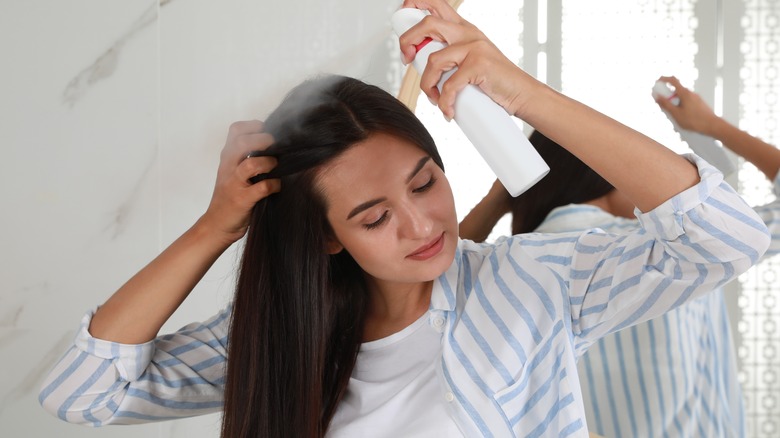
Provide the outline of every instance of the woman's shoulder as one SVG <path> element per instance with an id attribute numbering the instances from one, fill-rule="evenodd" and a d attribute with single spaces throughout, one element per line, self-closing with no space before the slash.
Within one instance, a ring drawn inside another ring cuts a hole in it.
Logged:
<path id="1" fill-rule="evenodd" d="M 582 234 L 594 231 L 592 229 L 574 232 L 560 233 L 526 233 L 499 237 L 492 241 L 486 242 L 475 242 L 468 240 L 460 240 L 459 249 L 462 257 L 467 258 L 471 261 L 494 259 L 495 263 L 507 259 L 537 258 L 539 251 L 555 251 L 562 250 L 561 245 L 572 244 L 576 242 Z"/>
<path id="2" fill-rule="evenodd" d="M 628 234 L 642 232 L 637 228 L 621 233 L 617 233 L 599 228 L 589 228 L 584 230 L 550 233 L 533 232 L 507 236 L 502 236 L 491 242 L 478 243 L 467 240 L 461 240 L 459 246 L 461 256 L 471 264 L 481 264 L 489 261 L 493 266 L 508 263 L 537 263 L 546 264 L 551 262 L 558 265 L 570 257 L 580 246 L 603 245 L 608 242 L 622 240 Z"/>

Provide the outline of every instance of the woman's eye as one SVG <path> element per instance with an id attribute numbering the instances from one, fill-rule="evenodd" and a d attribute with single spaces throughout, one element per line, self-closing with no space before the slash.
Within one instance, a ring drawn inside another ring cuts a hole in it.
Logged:
<path id="1" fill-rule="evenodd" d="M 428 182 L 421 186 L 413 190 L 414 193 L 421 193 L 426 191 L 432 187 L 436 181 L 436 178 L 432 177 L 431 177 Z"/>
<path id="2" fill-rule="evenodd" d="M 386 210 L 379 219 L 371 223 L 365 224 L 363 225 L 366 229 L 370 230 L 374 229 L 378 227 L 387 219 L 388 213 Z"/>

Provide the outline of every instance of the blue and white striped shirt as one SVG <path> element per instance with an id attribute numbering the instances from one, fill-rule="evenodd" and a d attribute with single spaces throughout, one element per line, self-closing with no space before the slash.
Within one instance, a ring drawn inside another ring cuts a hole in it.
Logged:
<path id="1" fill-rule="evenodd" d="M 743 273 L 762 256 L 769 242 L 766 226 L 711 166 L 696 159 L 702 181 L 639 218 L 643 228 L 625 235 L 612 235 L 599 230 L 559 234 L 530 234 L 510 237 L 492 245 L 460 241 L 452 266 L 435 281 L 429 310 L 436 319 L 444 318 L 441 362 L 437 372 L 450 412 L 465 436 L 587 436 L 587 429 L 576 361 L 590 345 L 607 334 L 654 317 L 706 293 Z M 133 423 L 214 412 L 221 409 L 229 309 L 202 324 L 195 324 L 142 345 L 121 345 L 92 338 L 87 331 L 89 315 L 84 320 L 75 344 L 49 374 L 39 396 L 44 407 L 66 421 L 88 424 Z"/>
<path id="2" fill-rule="evenodd" d="M 636 437 L 743 437 L 746 433 L 742 392 L 738 382 L 736 358 L 723 290 L 718 289 L 671 311 L 660 317 L 601 338 L 580 360 L 578 366 L 589 427 L 591 431 L 609 437 L 631 436 Z M 619 235 L 640 227 L 638 221 L 614 216 L 595 206 L 572 204 L 553 209 L 538 228 L 538 232 L 569 232 L 597 227 Z M 766 256 L 780 253 L 780 199 L 755 209 L 770 230 L 772 240 Z M 775 194 L 780 193 L 780 175 L 774 181 Z"/>

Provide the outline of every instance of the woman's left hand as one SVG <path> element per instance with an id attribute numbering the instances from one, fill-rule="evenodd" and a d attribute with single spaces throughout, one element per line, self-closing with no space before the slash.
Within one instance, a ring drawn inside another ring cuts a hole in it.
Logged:
<path id="1" fill-rule="evenodd" d="M 404 62 L 408 63 L 412 61 L 416 53 L 415 46 L 427 38 L 447 43 L 447 47 L 430 55 L 425 71 L 421 73 L 421 89 L 431 100 L 437 104 L 447 118 L 453 118 L 455 97 L 467 84 L 476 85 L 509 113 L 521 117 L 524 112 L 533 90 L 543 85 L 518 67 L 511 61 L 476 27 L 464 19 L 444 0 L 405 0 L 402 7 L 408 7 L 428 10 L 431 14 L 402 35 L 399 40 Z M 456 67 L 459 69 L 443 85 L 441 92 L 436 87 L 443 73 Z"/>

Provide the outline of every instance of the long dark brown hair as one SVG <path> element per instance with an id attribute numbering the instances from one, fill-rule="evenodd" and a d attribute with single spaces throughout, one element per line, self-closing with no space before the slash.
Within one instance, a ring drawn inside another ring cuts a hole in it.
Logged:
<path id="1" fill-rule="evenodd" d="M 529 138 L 530 142 L 548 164 L 551 171 L 541 180 L 527 191 L 511 200 L 512 224 L 512 234 L 519 234 L 533 231 L 541 224 L 550 211 L 557 207 L 574 203 L 581 203 L 593 200 L 607 194 L 615 189 L 611 184 L 571 153 L 538 131 L 534 131 Z"/>
<path id="2" fill-rule="evenodd" d="M 242 258 L 234 302 L 228 347 L 227 373 L 222 431 L 222 437 L 323 437 L 345 392 L 361 343 L 368 294 L 363 271 L 346 251 L 330 256 L 325 248 L 332 231 L 326 217 L 326 201 L 315 185 L 316 170 L 355 144 L 376 133 L 386 133 L 420 146 L 443 170 L 443 164 L 431 136 L 411 111 L 387 92 L 358 80 L 339 76 L 324 76 L 307 81 L 295 88 L 266 120 L 265 130 L 273 135 L 275 143 L 266 151 L 277 158 L 279 164 L 267 177 L 281 178 L 283 190 L 258 202 L 253 210 Z"/>

